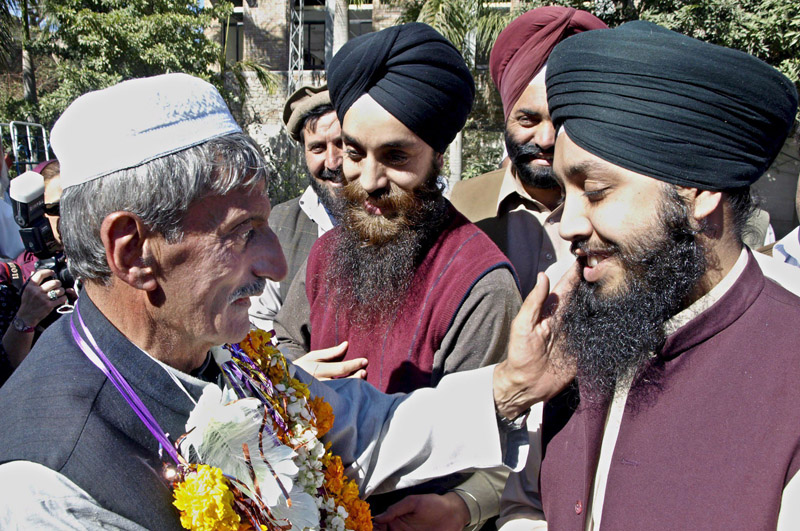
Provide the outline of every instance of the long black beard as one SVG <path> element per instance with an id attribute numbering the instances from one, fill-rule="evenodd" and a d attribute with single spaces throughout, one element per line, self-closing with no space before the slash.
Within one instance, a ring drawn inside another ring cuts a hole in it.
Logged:
<path id="1" fill-rule="evenodd" d="M 320 202 L 332 217 L 337 221 L 341 219 L 344 209 L 344 201 L 340 194 L 338 194 L 309 174 L 309 181 L 310 185 L 318 197 Z M 344 183 L 344 178 L 340 167 L 338 170 L 330 170 L 324 167 L 319 178 L 324 181 L 331 181 L 335 183 Z"/>
<path id="2" fill-rule="evenodd" d="M 326 280 L 337 306 L 347 311 L 349 321 L 354 326 L 367 328 L 378 322 L 383 322 L 393 318 L 406 299 L 416 270 L 430 247 L 442 231 L 449 218 L 446 201 L 436 183 L 438 168 L 433 169 L 426 185 L 409 193 L 395 188 L 390 193 L 408 196 L 399 200 L 406 205 L 405 210 L 393 221 L 392 238 L 382 242 L 385 227 L 371 227 L 376 232 L 375 241 L 370 241 L 369 226 L 364 227 L 363 204 L 357 200 L 347 201 L 341 230 L 336 237 L 331 261 L 328 266 Z M 345 196 L 363 197 L 363 189 L 359 192 L 360 185 L 356 181 L 347 185 Z"/>
<path id="3" fill-rule="evenodd" d="M 659 234 L 649 234 L 624 249 L 611 245 L 626 270 L 622 289 L 612 294 L 597 294 L 598 286 L 582 280 L 568 298 L 557 319 L 555 333 L 566 360 L 576 365 L 579 385 L 591 402 L 605 404 L 611 399 L 618 384 L 633 383 L 632 396 L 644 397 L 643 390 L 658 384 L 659 365 L 653 354 L 659 352 L 666 340 L 665 323 L 685 307 L 687 301 L 699 285 L 708 267 L 706 250 L 697 239 L 698 230 L 691 228 L 688 208 L 671 186 L 664 195 L 659 213 L 660 239 L 654 243 L 653 238 Z"/>
<path id="4" fill-rule="evenodd" d="M 539 146 L 519 143 L 510 136 L 507 130 L 505 132 L 505 142 L 509 158 L 516 170 L 516 174 L 522 183 L 535 188 L 546 189 L 559 187 L 558 183 L 553 176 L 553 172 L 551 167 L 534 166 L 529 163 L 539 157 L 543 151 Z"/>

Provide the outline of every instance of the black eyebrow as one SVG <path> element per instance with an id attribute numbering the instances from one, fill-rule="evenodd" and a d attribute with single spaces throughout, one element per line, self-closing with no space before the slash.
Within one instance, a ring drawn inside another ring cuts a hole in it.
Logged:
<path id="1" fill-rule="evenodd" d="M 527 108 L 520 108 L 522 109 L 517 109 L 516 113 L 521 113 L 534 116 L 541 117 L 543 116 L 543 113 L 540 111 Z"/>
<path id="2" fill-rule="evenodd" d="M 342 137 L 345 143 L 353 145 L 356 147 L 360 148 L 361 146 L 359 142 L 353 137 L 345 133 L 342 133 Z"/>

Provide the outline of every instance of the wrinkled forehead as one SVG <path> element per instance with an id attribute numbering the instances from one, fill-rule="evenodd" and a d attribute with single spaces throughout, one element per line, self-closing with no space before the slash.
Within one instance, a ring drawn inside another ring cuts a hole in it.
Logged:
<path id="1" fill-rule="evenodd" d="M 223 194 L 211 193 L 193 202 L 186 213 L 182 222 L 185 228 L 193 227 L 200 231 L 215 232 L 219 227 L 240 221 L 251 219 L 265 222 L 269 216 L 271 208 L 268 192 L 268 188 L 265 183 L 260 183 L 253 187 L 240 187 Z"/>

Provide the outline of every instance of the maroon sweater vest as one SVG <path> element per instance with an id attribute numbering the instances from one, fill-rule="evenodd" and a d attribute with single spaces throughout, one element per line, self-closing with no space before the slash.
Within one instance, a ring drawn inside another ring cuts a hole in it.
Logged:
<path id="1" fill-rule="evenodd" d="M 660 389 L 636 409 L 626 407 L 610 467 L 601 522 L 602 530 L 700 529 L 704 530 L 775 529 L 783 488 L 800 467 L 800 299 L 764 278 L 753 256 L 734 286 L 715 304 L 669 337 L 659 356 L 664 363 Z M 596 407 L 581 407 L 578 393 L 567 392 L 546 406 L 543 433 L 545 450 L 540 479 L 544 510 L 549 529 L 583 531 L 600 448 L 606 411 Z"/>
<path id="2" fill-rule="evenodd" d="M 309 256 L 307 269 L 306 290 L 310 305 L 311 349 L 327 348 L 346 340 L 349 344 L 345 359 L 363 357 L 369 360 L 368 381 L 383 392 L 409 392 L 415 389 L 434 385 L 432 378 L 433 358 L 462 303 L 474 285 L 490 271 L 505 267 L 514 272 L 506 257 L 486 235 L 451 207 L 449 223 L 433 244 L 415 273 L 405 302 L 393 319 L 366 329 L 351 326 L 346 309 L 338 307 L 325 282 L 325 269 L 332 253 L 334 239 L 340 228 L 328 232 L 316 242 Z"/>

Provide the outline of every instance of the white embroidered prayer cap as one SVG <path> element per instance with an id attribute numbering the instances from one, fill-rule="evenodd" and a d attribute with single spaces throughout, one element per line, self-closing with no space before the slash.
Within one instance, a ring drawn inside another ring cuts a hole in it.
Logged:
<path id="1" fill-rule="evenodd" d="M 153 160 L 225 135 L 242 132 L 218 91 L 208 82 L 186 74 L 175 73 L 125 81 L 108 88 L 88 93 L 78 98 L 65 110 L 52 129 L 51 144 L 61 167 L 61 182 L 64 189 L 125 169 L 132 168 Z"/>

